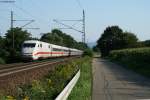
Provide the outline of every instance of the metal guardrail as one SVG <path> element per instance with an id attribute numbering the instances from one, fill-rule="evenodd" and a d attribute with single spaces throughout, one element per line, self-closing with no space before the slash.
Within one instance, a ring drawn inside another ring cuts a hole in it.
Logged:
<path id="1" fill-rule="evenodd" d="M 77 73 L 68 84 L 63 90 L 56 98 L 55 100 L 67 100 L 67 99 L 73 88 L 77 82 L 80 76 L 80 69 Z"/>

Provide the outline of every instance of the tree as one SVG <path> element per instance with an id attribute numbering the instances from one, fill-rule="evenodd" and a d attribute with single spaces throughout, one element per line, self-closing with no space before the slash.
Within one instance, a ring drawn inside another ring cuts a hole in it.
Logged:
<path id="1" fill-rule="evenodd" d="M 95 46 L 92 48 L 94 52 L 100 52 L 99 48 L 97 47 L 99 46 Z"/>
<path id="2" fill-rule="evenodd" d="M 21 46 L 24 41 L 30 39 L 31 34 L 26 31 L 27 30 L 24 31 L 20 28 L 17 27 L 9 30 L 8 30 L 6 34 L 5 33 L 6 37 L 6 44 L 8 49 L 12 48 L 13 46 L 12 47 L 13 37 L 13 33 L 14 35 L 14 45 L 15 43 L 14 47 L 16 51 L 20 51 L 21 50 Z"/>
<path id="3" fill-rule="evenodd" d="M 138 38 L 136 37 L 137 36 L 132 33 L 128 32 L 124 32 L 123 35 L 123 45 L 122 43 L 124 49 L 125 48 L 133 48 L 139 46 L 138 43 Z"/>
<path id="4" fill-rule="evenodd" d="M 3 39 L 0 35 L 0 49 L 3 49 L 4 47 L 4 37 Z"/>
<path id="5" fill-rule="evenodd" d="M 11 29 L 7 31 L 5 38 L 5 43 L 3 44 L 7 45 L 5 47 L 5 51 L 7 51 L 9 53 L 7 58 L 7 62 L 15 62 L 20 60 L 21 56 L 21 46 L 24 41 L 30 39 L 30 35 L 32 35 L 26 31 L 24 31 L 20 28 L 16 27 L 16 28 Z M 13 41 L 13 33 L 14 35 L 14 49 L 13 47 L 13 43 L 12 45 Z"/>
<path id="6" fill-rule="evenodd" d="M 69 35 L 68 35 L 65 33 L 64 33 L 61 31 L 57 29 L 52 30 L 50 33 L 48 33 L 44 34 L 41 38 L 41 42 L 42 41 L 49 43 L 63 46 L 72 48 L 76 48 L 82 50 L 86 49 L 87 48 L 88 48 L 86 44 L 79 42 L 75 41 L 74 38 Z"/>
<path id="7" fill-rule="evenodd" d="M 121 36 L 123 31 L 122 32 L 122 28 L 121 30 L 118 26 L 113 26 L 111 27 L 107 27 L 105 31 L 104 29 L 104 32 L 101 36 L 97 42 L 97 46 L 99 47 L 102 54 L 102 56 L 107 56 L 111 50 L 115 49 L 119 49 L 121 46 L 120 41 L 121 43 L 121 38 L 119 38 L 123 36 Z"/>
<path id="8" fill-rule="evenodd" d="M 89 49 L 88 45 L 85 43 L 81 42 L 77 42 L 74 48 L 78 49 L 83 50 Z"/>
<path id="9" fill-rule="evenodd" d="M 40 40 L 45 42 L 54 44 L 59 45 L 63 45 L 63 33 L 60 31 L 56 29 L 54 29 L 54 31 L 53 29 L 51 33 L 47 33 L 42 36 Z"/>
<path id="10" fill-rule="evenodd" d="M 8 53 L 5 49 L 6 45 L 5 47 L 5 38 L 4 38 L 0 36 L 0 64 L 4 64 L 6 59 L 8 55 Z"/>
<path id="11" fill-rule="evenodd" d="M 93 57 L 93 51 L 89 48 L 87 49 L 85 49 L 83 53 L 83 56 L 86 56 Z"/>
<path id="12" fill-rule="evenodd" d="M 115 50 L 125 48 L 131 47 L 135 47 L 136 44 L 138 39 L 137 38 L 133 33 L 127 32 L 124 33 L 122 29 L 117 26 L 110 26 L 112 27 L 107 27 L 106 29 L 97 42 L 97 47 L 101 49 L 100 50 L 102 54 L 102 56 L 107 56 L 111 50 Z"/>
<path id="13" fill-rule="evenodd" d="M 144 46 L 149 47 L 150 47 L 150 40 L 147 40 L 142 42 Z"/>

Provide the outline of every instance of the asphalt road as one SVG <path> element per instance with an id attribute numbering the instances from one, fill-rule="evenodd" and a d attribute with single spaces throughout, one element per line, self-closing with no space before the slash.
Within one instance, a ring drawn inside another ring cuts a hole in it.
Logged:
<path id="1" fill-rule="evenodd" d="M 150 79 L 145 78 L 139 75 L 134 72 L 128 70 L 120 66 L 103 59 L 99 58 L 94 58 L 93 61 L 93 90 L 92 99 L 95 100 L 141 100 L 143 99 L 150 100 Z"/>

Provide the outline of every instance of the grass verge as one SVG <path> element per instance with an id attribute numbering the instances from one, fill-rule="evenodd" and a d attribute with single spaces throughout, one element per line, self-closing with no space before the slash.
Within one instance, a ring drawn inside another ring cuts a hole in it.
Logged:
<path id="1" fill-rule="evenodd" d="M 57 96 L 64 88 L 70 81 L 72 78 L 76 73 L 79 69 L 80 66 L 81 68 L 81 78 L 79 81 L 81 80 L 80 86 L 81 84 L 81 89 L 85 89 L 85 91 L 82 91 L 83 95 L 82 93 L 83 98 L 87 98 L 87 99 L 91 97 L 91 65 L 90 58 L 88 57 L 83 57 L 85 58 L 81 58 L 74 60 L 67 62 L 69 63 L 61 64 L 55 67 L 55 70 L 50 71 L 46 76 L 42 77 L 42 79 L 38 80 L 33 80 L 31 83 L 18 86 L 17 88 L 16 86 L 16 90 L 15 94 L 0 94 L 0 100 L 54 100 Z M 80 100 L 79 98 L 78 100 Z"/>
<path id="2" fill-rule="evenodd" d="M 82 62 L 83 62 L 80 67 L 81 73 L 80 77 L 76 85 L 73 89 L 68 99 L 69 100 L 91 100 L 91 95 L 92 95 L 91 91 L 92 85 L 92 67 L 91 58 L 87 57 L 85 58 L 84 58 Z"/>

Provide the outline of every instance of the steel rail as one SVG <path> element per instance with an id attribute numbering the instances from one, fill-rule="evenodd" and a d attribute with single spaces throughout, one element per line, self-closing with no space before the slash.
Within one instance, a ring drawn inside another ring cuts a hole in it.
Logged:
<path id="1" fill-rule="evenodd" d="M 61 59 L 53 61 L 47 61 L 39 63 L 30 64 L 21 66 L 11 67 L 13 68 L 4 69 L 0 70 L 0 77 L 2 77 L 16 73 L 29 70 L 36 68 L 38 68 L 46 66 L 55 64 L 69 60 L 71 58 L 67 58 L 63 59 L 59 60 Z"/>
<path id="2" fill-rule="evenodd" d="M 19 63 L 5 64 L 0 64 L 0 70 L 9 68 L 18 66 L 22 66 L 32 64 L 44 62 L 49 61 L 59 60 L 60 58 L 56 58 L 56 59 L 53 60 L 53 59 L 43 61 L 33 62 L 28 62 L 24 63 L 24 62 Z M 62 59 L 63 58 L 61 58 L 61 59 Z M 65 58 L 64 57 L 64 59 L 65 59 Z"/>

